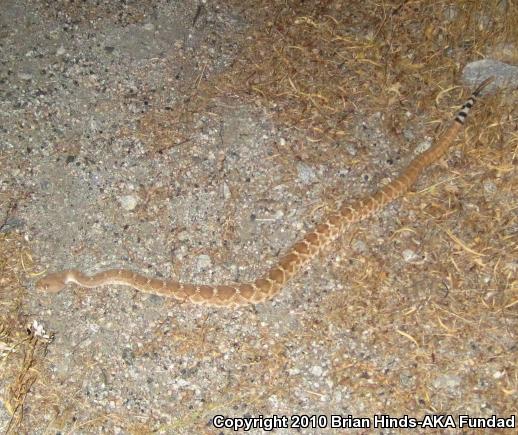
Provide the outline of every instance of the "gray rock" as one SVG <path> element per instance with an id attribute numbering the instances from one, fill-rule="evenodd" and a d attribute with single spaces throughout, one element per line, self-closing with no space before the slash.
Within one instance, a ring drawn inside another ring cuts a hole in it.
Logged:
<path id="1" fill-rule="evenodd" d="M 312 367 L 310 371 L 314 376 L 321 377 L 323 373 L 323 368 L 320 366 L 316 365 Z"/>
<path id="2" fill-rule="evenodd" d="M 308 184 L 315 180 L 317 178 L 312 168 L 302 163 L 297 164 L 298 178 L 303 184 Z"/>
<path id="3" fill-rule="evenodd" d="M 433 384 L 434 388 L 441 389 L 454 389 L 458 388 L 461 384 L 462 380 L 460 376 L 448 374 L 444 374 L 434 379 Z"/>
<path id="4" fill-rule="evenodd" d="M 125 210 L 130 211 L 134 210 L 136 207 L 138 203 L 138 199 L 136 196 L 132 195 L 126 195 L 119 198 L 121 205 Z"/>
<path id="5" fill-rule="evenodd" d="M 202 270 L 210 268 L 212 266 L 212 262 L 210 256 L 203 254 L 196 257 L 196 267 L 198 270 Z"/>
<path id="6" fill-rule="evenodd" d="M 473 62 L 466 65 L 463 71 L 463 80 L 471 86 L 475 86 L 479 84 L 481 80 L 491 76 L 495 77 L 494 82 L 489 85 L 483 92 L 487 93 L 496 88 L 518 88 L 518 66 L 513 66 L 496 60 L 486 59 Z"/>

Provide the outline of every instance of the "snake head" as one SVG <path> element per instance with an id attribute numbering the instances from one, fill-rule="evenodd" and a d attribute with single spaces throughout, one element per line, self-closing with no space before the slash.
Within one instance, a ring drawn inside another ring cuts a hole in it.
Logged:
<path id="1" fill-rule="evenodd" d="M 39 291 L 44 291 L 50 293 L 57 293 L 61 291 L 65 287 L 66 283 L 65 278 L 62 273 L 51 273 L 42 278 L 37 282 L 35 287 Z"/>

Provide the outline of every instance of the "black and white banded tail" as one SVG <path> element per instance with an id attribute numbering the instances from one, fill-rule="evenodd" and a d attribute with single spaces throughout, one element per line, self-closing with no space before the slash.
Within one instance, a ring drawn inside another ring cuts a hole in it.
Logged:
<path id="1" fill-rule="evenodd" d="M 471 95 L 469 99 L 465 102 L 455 118 L 455 121 L 462 125 L 464 125 L 466 119 L 468 115 L 470 110 L 473 106 L 477 98 L 485 87 L 494 80 L 494 77 L 489 77 L 480 84 Z"/>

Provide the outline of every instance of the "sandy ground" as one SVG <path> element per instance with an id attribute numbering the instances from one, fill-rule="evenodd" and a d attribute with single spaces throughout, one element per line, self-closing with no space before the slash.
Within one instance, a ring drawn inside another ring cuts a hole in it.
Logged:
<path id="1" fill-rule="evenodd" d="M 82 3 L 2 1 L 1 119 L 2 195 L 16 198 L 16 212 L 9 229 L 22 235 L 31 250 L 36 266 L 22 284 L 28 289 L 22 309 L 29 322 L 38 321 L 54 339 L 48 346 L 41 375 L 26 400 L 22 433 L 119 433 L 157 431 L 163 433 L 216 433 L 213 416 L 348 415 L 358 417 L 442 414 L 507 417 L 516 410 L 516 367 L 512 368 L 512 354 L 516 355 L 516 319 L 505 310 L 479 319 L 463 313 L 465 298 L 480 302 L 491 290 L 491 282 L 470 294 L 447 287 L 449 266 L 439 275 L 435 264 L 450 264 L 434 251 L 433 239 L 452 240 L 424 214 L 415 213 L 430 201 L 441 208 L 443 192 L 422 192 L 429 185 L 455 179 L 458 166 L 469 160 L 457 151 L 418 182 L 416 193 L 387 207 L 378 216 L 357 225 L 271 302 L 235 310 L 191 306 L 117 286 L 86 291 L 73 286 L 54 296 L 34 291 L 37 273 L 77 267 L 89 273 L 112 267 L 126 267 L 150 275 L 203 283 L 245 281 L 257 277 L 283 250 L 318 221 L 337 199 L 360 197 L 396 175 L 412 156 L 413 148 L 431 141 L 420 124 L 403 129 L 410 143 L 405 150 L 391 141 L 382 124 L 383 115 L 358 106 L 355 141 L 320 149 L 304 147 L 304 135 L 277 125 L 269 111 L 230 96 L 218 100 L 202 113 L 193 113 L 189 128 L 154 147 L 144 123 L 152 114 L 178 111 L 199 81 L 208 82 L 231 65 L 242 44 L 248 23 L 238 12 L 218 3 L 175 2 L 113 3 L 95 8 Z M 482 206 L 462 198 L 463 184 L 445 190 L 463 204 L 450 232 L 465 228 L 470 211 Z M 0 407 L 0 427 L 6 428 L 11 415 Z M 487 196 L 498 181 L 486 179 Z M 504 195 L 495 200 L 502 205 L 514 198 Z M 303 433 L 321 433 L 320 429 L 305 429 Z M 482 184 L 475 176 L 465 183 Z"/>

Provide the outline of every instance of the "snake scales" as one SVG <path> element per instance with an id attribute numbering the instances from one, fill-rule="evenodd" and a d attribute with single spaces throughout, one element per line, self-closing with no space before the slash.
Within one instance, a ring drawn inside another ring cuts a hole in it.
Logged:
<path id="1" fill-rule="evenodd" d="M 40 290 L 55 293 L 60 291 L 69 283 L 75 283 L 83 287 L 90 288 L 113 284 L 125 285 L 146 293 L 170 297 L 183 301 L 214 306 L 236 306 L 259 303 L 270 299 L 279 293 L 288 280 L 295 276 L 302 268 L 343 232 L 349 224 L 365 219 L 408 191 L 411 186 L 426 168 L 441 157 L 452 144 L 463 126 L 469 111 L 482 90 L 493 80 L 489 78 L 482 82 L 458 112 L 452 124 L 433 146 L 415 158 L 397 178 L 372 195 L 352 203 L 345 203 L 301 239 L 290 247 L 285 255 L 261 277 L 250 283 L 238 283 L 226 285 L 201 285 L 150 278 L 126 269 L 111 269 L 89 276 L 77 270 L 66 270 L 49 274 L 37 281 L 36 288 Z"/>

